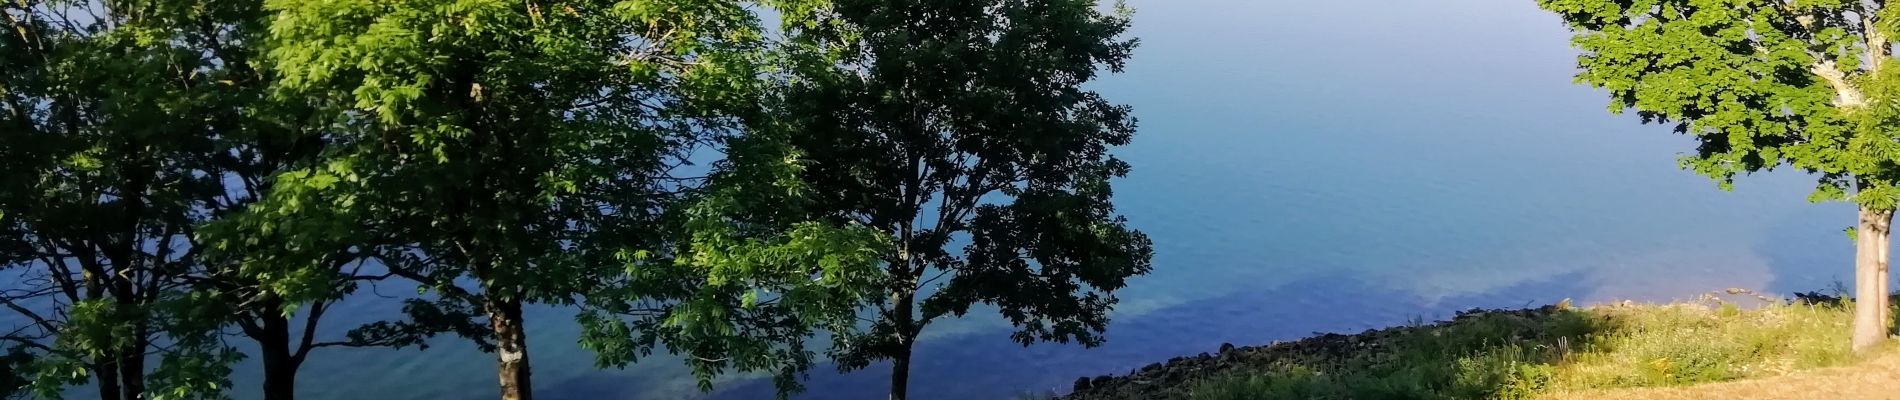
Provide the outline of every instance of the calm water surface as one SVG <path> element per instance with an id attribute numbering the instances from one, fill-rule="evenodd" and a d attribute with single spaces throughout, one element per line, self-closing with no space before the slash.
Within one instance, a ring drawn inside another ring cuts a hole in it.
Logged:
<path id="1" fill-rule="evenodd" d="M 1575 55 L 1559 22 L 1527 0 L 1341 1 L 1239 0 L 1133 0 L 1141 47 L 1128 70 L 1097 85 L 1109 98 L 1134 105 L 1143 129 L 1134 144 L 1119 151 L 1137 169 L 1117 186 L 1120 209 L 1156 242 L 1155 272 L 1126 289 L 1106 346 L 1089 350 L 1063 345 L 1014 346 L 1001 322 L 989 316 L 936 325 L 918 350 L 912 393 L 918 399 L 989 399 L 1066 387 L 1078 376 L 1118 373 L 1169 357 L 1211 351 L 1224 342 L 1256 344 L 1325 332 L 1347 332 L 1448 315 L 1455 309 L 1617 299 L 1668 300 L 1731 287 L 1781 292 L 1820 289 L 1849 279 L 1851 244 L 1841 232 L 1854 221 L 1850 206 L 1804 202 L 1812 181 L 1794 172 L 1746 177 L 1732 194 L 1676 166 L 1677 153 L 1692 149 L 1689 139 L 1605 113 L 1605 95 L 1570 83 Z M 474 399 L 494 397 L 492 359 L 463 342 L 443 339 L 428 351 L 322 350 L 299 378 L 309 399 Z M 660 357 L 626 370 L 597 370 L 577 344 L 568 311 L 548 309 L 532 317 L 534 380 L 542 399 L 669 399 L 701 397 L 675 362 Z M 886 371 L 879 368 L 843 375 L 822 367 L 812 375 L 807 399 L 882 399 Z M 770 398 L 769 384 L 734 378 L 709 397 L 724 399 Z M 393 304 L 386 302 L 353 309 L 361 319 L 394 315 Z M 247 377 L 236 395 L 257 396 Z"/>

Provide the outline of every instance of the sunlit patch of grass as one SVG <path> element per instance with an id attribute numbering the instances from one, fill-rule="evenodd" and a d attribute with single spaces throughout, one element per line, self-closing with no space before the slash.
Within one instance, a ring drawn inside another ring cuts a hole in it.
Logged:
<path id="1" fill-rule="evenodd" d="M 1785 374 L 1794 370 L 1841 365 L 1853 359 L 1847 345 L 1851 310 L 1843 307 L 1800 305 L 1778 305 L 1740 312 L 1731 307 L 1711 309 L 1697 305 L 1671 305 L 1634 308 L 1600 308 L 1591 311 L 1622 321 L 1627 328 L 1595 336 L 1590 350 L 1576 353 L 1559 368 L 1559 385 L 1566 388 L 1591 388 L 1665 386 L 1720 381 L 1757 376 Z"/>
<path id="2" fill-rule="evenodd" d="M 1185 398 L 1198 400 L 1293 398 L 1324 399 L 1405 398 L 1414 399 L 1525 399 L 1556 391 L 1682 385 L 1786 374 L 1791 371 L 1848 364 L 1855 360 L 1848 348 L 1848 326 L 1852 318 L 1851 305 L 1776 303 L 1746 310 L 1733 304 L 1709 301 L 1660 305 L 1610 305 L 1586 308 L 1549 307 L 1533 312 L 1503 312 L 1466 315 L 1452 321 L 1383 331 L 1362 349 L 1289 354 L 1266 365 L 1254 365 L 1193 383 Z"/>

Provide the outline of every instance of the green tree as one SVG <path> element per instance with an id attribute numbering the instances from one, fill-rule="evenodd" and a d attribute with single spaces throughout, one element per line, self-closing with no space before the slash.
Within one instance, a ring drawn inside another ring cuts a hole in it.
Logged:
<path id="1" fill-rule="evenodd" d="M 32 324 L 9 339 L 20 346 L 43 351 L 35 369 L 44 390 L 56 390 L 77 376 L 94 378 L 103 398 L 221 397 L 229 367 L 240 355 L 223 344 L 222 329 L 233 324 L 257 344 L 263 362 L 265 399 L 291 399 L 297 367 L 312 348 L 348 342 L 317 342 L 313 334 L 327 302 L 342 296 L 356 278 L 342 268 L 352 257 L 337 243 L 327 247 L 286 242 L 270 235 L 274 215 L 255 218 L 254 207 L 275 191 L 280 175 L 309 162 L 323 147 L 324 122 L 311 120 L 322 100 L 268 98 L 272 78 L 258 66 L 267 15 L 260 1 L 169 0 L 124 2 L 75 1 L 11 2 L 2 7 L 12 33 L 0 41 L 7 54 L 3 84 L 7 174 L 1 203 L 7 215 L 6 260 L 19 286 L 0 297 Z M 150 372 L 143 364 L 154 353 L 160 365 Z M 299 324 L 289 318 L 302 305 Z"/>
<path id="2" fill-rule="evenodd" d="M 229 326 L 253 342 L 261 370 L 263 399 L 294 400 L 298 371 L 314 349 L 331 346 L 369 346 L 394 344 L 375 340 L 321 340 L 316 333 L 330 305 L 352 292 L 358 282 L 383 278 L 361 273 L 366 261 L 387 241 L 367 239 L 372 232 L 357 230 L 346 217 L 301 215 L 299 204 L 321 201 L 309 198 L 323 182 L 307 170 L 316 166 L 327 144 L 331 113 L 325 112 L 339 106 L 334 99 L 287 98 L 271 95 L 275 78 L 262 63 L 269 16 L 261 0 L 183 3 L 193 14 L 182 27 L 224 73 L 212 77 L 219 83 L 199 99 L 216 105 L 181 117 L 205 119 L 208 147 L 193 148 L 190 168 L 206 178 L 203 193 L 217 193 L 199 201 L 203 220 L 196 225 L 188 243 L 193 257 L 180 280 L 193 301 L 181 308 L 199 322 L 198 332 L 183 333 L 208 340 Z M 202 387 L 199 394 L 218 393 L 218 387 Z"/>
<path id="3" fill-rule="evenodd" d="M 891 399 L 905 399 L 914 345 L 926 326 L 943 318 L 962 316 L 981 304 L 993 308 L 1017 328 L 1011 338 L 1026 345 L 1039 340 L 1099 345 L 1118 289 L 1131 277 L 1150 271 L 1151 242 L 1114 213 L 1110 180 L 1126 175 L 1130 166 L 1107 152 L 1130 141 L 1136 128 L 1129 109 L 1082 87 L 1104 71 L 1119 72 L 1136 43 L 1120 37 L 1129 26 L 1129 11 L 1119 5 L 1109 14 L 1091 0 L 969 1 L 832 0 L 780 2 L 790 76 L 773 126 L 754 130 L 788 129 L 783 141 L 801 161 L 795 174 L 810 187 L 804 211 L 828 226 L 874 230 L 890 245 L 877 256 L 884 270 L 865 298 L 870 325 L 836 333 L 831 357 L 845 370 L 860 369 L 877 360 L 892 360 Z"/>
<path id="4" fill-rule="evenodd" d="M 843 331 L 855 328 L 857 308 L 882 277 L 878 256 L 891 248 L 887 238 L 866 226 L 830 224 L 810 213 L 811 187 L 798 177 L 806 161 L 785 140 L 789 133 L 768 105 L 787 78 L 782 71 L 765 66 L 778 54 L 750 40 L 743 51 L 725 53 L 716 60 L 730 70 L 757 72 L 695 83 L 673 107 L 676 112 L 698 116 L 703 154 L 719 154 L 703 177 L 681 179 L 673 188 L 679 197 L 656 221 L 665 243 L 619 240 L 591 253 L 611 256 L 591 263 L 624 266 L 624 271 L 601 277 L 603 283 L 588 294 L 580 318 L 583 328 L 582 345 L 594 351 L 602 367 L 623 367 L 661 348 L 687 363 L 703 390 L 711 390 L 713 377 L 728 370 L 770 372 L 782 398 L 802 389 L 801 379 L 817 355 L 805 348 L 805 341 L 819 331 Z"/>
<path id="5" fill-rule="evenodd" d="M 260 90 L 258 101 L 249 104 L 254 114 L 282 118 L 267 125 L 283 129 L 257 131 L 218 149 L 204 173 L 221 177 L 223 195 L 211 201 L 217 218 L 200 225 L 190 245 L 201 248 L 191 270 L 181 278 L 200 299 L 193 311 L 216 323 L 208 330 L 234 326 L 237 332 L 255 342 L 264 400 L 294 400 L 298 371 L 315 349 L 336 346 L 404 346 L 443 330 L 375 334 L 375 329 L 387 323 L 369 324 L 347 340 L 318 338 L 317 332 L 331 306 L 353 293 L 359 283 L 389 278 L 387 273 L 364 271 L 379 254 L 396 250 L 387 239 L 374 236 L 378 231 L 359 229 L 345 209 L 305 206 L 323 202 L 324 176 L 310 170 L 323 152 L 325 124 L 305 119 L 320 113 L 296 103 L 323 104 L 319 101 L 298 99 L 266 100 Z"/>
<path id="6" fill-rule="evenodd" d="M 404 249 L 377 256 L 391 273 L 420 283 L 438 297 L 437 302 L 411 302 L 411 314 L 427 316 L 407 323 L 379 325 L 371 333 L 393 333 L 461 324 L 474 315 L 486 320 L 486 329 L 449 328 L 496 353 L 502 399 L 531 399 L 530 366 L 522 315 L 523 303 L 572 304 L 623 272 L 619 266 L 664 245 L 662 217 L 682 183 L 671 174 L 699 136 L 700 122 L 681 102 L 731 89 L 728 85 L 752 79 L 752 72 L 721 60 L 732 44 L 757 40 L 756 17 L 737 2 L 718 0 L 603 1 L 373 0 L 311 1 L 270 1 L 276 12 L 272 57 L 286 87 L 295 96 L 342 99 L 348 105 L 324 167 L 313 170 L 329 203 Z"/>
<path id="7" fill-rule="evenodd" d="M 218 339 L 215 328 L 226 320 L 202 311 L 207 298 L 184 281 L 202 248 L 190 244 L 197 225 L 218 214 L 221 183 L 204 169 L 222 142 L 246 128 L 242 112 L 247 91 L 228 88 L 257 82 L 222 43 L 244 33 L 244 5 L 190 1 L 97 2 L 93 1 L 16 1 L 0 6 L 8 31 L 0 43 L 0 161 L 6 172 L 0 179 L 0 257 L 16 286 L 0 295 L 0 302 L 29 322 L 6 337 L 16 350 L 30 349 L 37 360 L 28 365 L 41 395 L 57 395 L 64 385 L 93 381 L 101 399 L 216 397 L 237 354 Z M 159 361 L 155 368 L 147 368 L 150 357 Z"/>
<path id="8" fill-rule="evenodd" d="M 0 299 L 29 323 L 6 338 L 18 349 L 32 349 L 37 359 L 29 367 L 41 396 L 54 396 L 66 386 L 91 378 L 103 398 L 192 398 L 217 395 L 236 353 L 219 341 L 214 329 L 225 320 L 203 313 L 204 296 L 179 280 L 191 270 L 200 246 L 189 245 L 195 228 L 210 217 L 219 182 L 199 169 L 236 118 L 237 104 L 226 87 L 248 77 L 217 45 L 234 23 L 224 8 L 198 2 L 9 2 L 0 9 L 8 24 L 7 38 L 1 38 L 0 121 L 0 154 L 8 172 L 0 185 L 0 214 L 4 214 L 4 261 L 16 285 Z M 157 368 L 148 368 L 148 358 L 159 360 Z"/>
<path id="9" fill-rule="evenodd" d="M 815 354 L 805 348 L 805 341 L 819 331 L 840 332 L 855 329 L 858 308 L 883 280 L 879 256 L 891 247 L 887 237 L 860 224 L 826 224 L 804 210 L 811 189 L 798 180 L 799 158 L 773 135 L 757 132 L 728 139 L 730 145 L 720 147 L 728 157 L 716 163 L 706 183 L 687 192 L 674 218 L 670 236 L 679 239 L 665 252 L 635 256 L 627 264 L 627 271 L 602 290 L 592 294 L 581 318 L 584 328 L 583 345 L 597 352 L 601 366 L 622 367 L 661 347 L 682 359 L 694 372 L 703 391 L 712 389 L 712 377 L 729 369 L 770 372 L 782 397 L 803 389 L 800 379 L 813 363 Z"/>
<path id="10" fill-rule="evenodd" d="M 1882 1 L 1838 0 L 1538 0 L 1540 7 L 1558 14 L 1576 34 L 1572 43 L 1580 49 L 1578 81 L 1610 92 L 1610 112 L 1635 111 L 1645 123 L 1668 124 L 1700 141 L 1694 154 L 1683 156 L 1682 165 L 1730 187 L 1735 176 L 1787 165 L 1814 173 L 1819 180 L 1811 201 L 1848 200 L 1859 205 L 1859 222 L 1855 229 L 1857 310 L 1852 347 L 1862 351 L 1886 338 L 1889 228 L 1900 191 L 1895 184 L 1900 175 L 1900 143 L 1896 143 L 1900 98 L 1890 50 L 1900 11 Z"/>

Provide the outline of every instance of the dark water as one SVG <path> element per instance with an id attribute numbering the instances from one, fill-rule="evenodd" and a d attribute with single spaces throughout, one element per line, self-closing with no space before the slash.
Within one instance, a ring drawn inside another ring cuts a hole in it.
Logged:
<path id="1" fill-rule="evenodd" d="M 1849 279 L 1851 245 L 1841 231 L 1854 221 L 1850 206 L 1804 202 L 1813 181 L 1795 172 L 1746 177 L 1732 194 L 1676 166 L 1677 153 L 1692 149 L 1688 139 L 1606 113 L 1603 94 L 1570 84 L 1575 53 L 1558 21 L 1526 0 L 1342 0 L 1136 0 L 1136 35 L 1143 44 L 1128 72 L 1098 84 L 1109 97 L 1135 106 L 1143 129 L 1135 144 L 1119 151 L 1137 170 L 1117 187 L 1122 211 L 1156 241 L 1156 271 L 1126 290 L 1106 347 L 1088 350 L 1060 345 L 1016 346 L 996 318 L 975 318 L 936 326 L 919 349 L 912 391 L 918 399 L 986 399 L 1066 387 L 1078 376 L 1117 373 L 1174 356 L 1211 351 L 1222 343 L 1257 344 L 1325 331 L 1352 331 L 1444 316 L 1457 309 L 1613 299 L 1668 300 L 1731 287 L 1780 292 L 1821 289 Z M 323 349 L 301 375 L 302 393 L 312 399 L 472 399 L 493 397 L 492 360 L 466 344 L 446 339 L 427 352 Z M 627 370 L 595 370 L 564 310 L 544 310 L 532 318 L 535 384 L 543 399 L 668 399 L 698 396 L 680 367 L 660 357 Z M 815 370 L 806 399 L 882 399 L 886 370 L 877 368 L 846 375 Z M 720 383 L 719 399 L 768 398 L 770 386 L 757 380 L 733 379 Z M 352 311 L 364 319 L 393 312 L 381 303 Z M 254 384 L 241 381 L 236 396 L 256 397 Z"/>

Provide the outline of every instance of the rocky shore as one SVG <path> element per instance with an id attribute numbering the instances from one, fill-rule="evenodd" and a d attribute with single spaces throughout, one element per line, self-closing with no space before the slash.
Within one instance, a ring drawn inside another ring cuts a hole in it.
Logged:
<path id="1" fill-rule="evenodd" d="M 1567 303 L 1527 309 L 1475 309 L 1459 312 L 1453 319 L 1432 324 L 1369 330 L 1356 334 L 1325 334 L 1287 342 L 1277 342 L 1260 346 L 1239 346 L 1224 344 L 1212 352 L 1180 357 L 1147 365 L 1120 376 L 1083 377 L 1076 380 L 1071 393 L 1059 398 L 1073 400 L 1121 400 L 1173 398 L 1185 394 L 1196 381 L 1237 370 L 1282 365 L 1322 366 L 1338 363 L 1357 355 L 1389 350 L 1396 337 L 1467 319 L 1483 317 L 1500 317 L 1530 319 L 1547 318 L 1569 309 Z"/>

